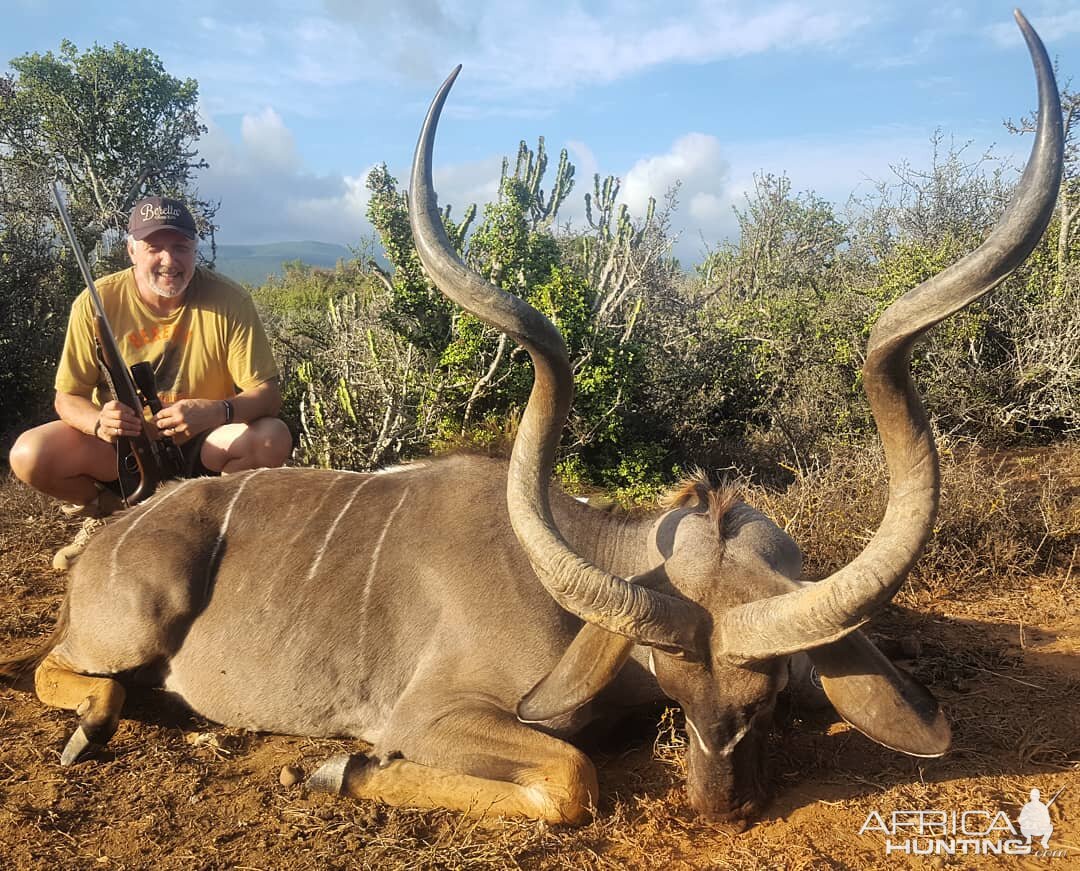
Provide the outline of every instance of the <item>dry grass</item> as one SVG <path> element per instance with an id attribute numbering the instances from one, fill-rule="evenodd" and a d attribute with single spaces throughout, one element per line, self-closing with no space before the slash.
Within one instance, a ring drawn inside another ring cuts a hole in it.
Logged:
<path id="1" fill-rule="evenodd" d="M 946 447 L 941 451 L 942 499 L 933 537 L 911 576 L 901 603 L 913 604 L 921 598 L 974 597 L 1029 583 L 1032 578 L 1054 578 L 1075 594 L 1080 577 L 1075 568 L 1080 549 L 1080 443 L 1067 443 L 1051 448 L 997 454 L 966 446 Z M 852 559 L 871 538 L 885 509 L 887 479 L 884 461 L 879 449 L 852 448 L 835 453 L 829 465 L 798 474 L 793 484 L 781 493 L 748 484 L 747 499 L 770 514 L 797 540 L 805 553 L 807 577 L 819 579 Z"/>

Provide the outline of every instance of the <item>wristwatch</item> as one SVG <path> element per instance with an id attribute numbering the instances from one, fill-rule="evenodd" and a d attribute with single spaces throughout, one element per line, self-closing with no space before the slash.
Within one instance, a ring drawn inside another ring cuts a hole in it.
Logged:
<path id="1" fill-rule="evenodd" d="M 230 400 L 226 399 L 222 401 L 225 408 L 225 424 L 228 424 L 232 422 L 234 415 L 234 409 Z"/>

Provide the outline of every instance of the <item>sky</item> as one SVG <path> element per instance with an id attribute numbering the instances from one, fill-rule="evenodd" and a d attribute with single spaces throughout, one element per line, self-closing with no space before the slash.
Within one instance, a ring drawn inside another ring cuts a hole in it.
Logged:
<path id="1" fill-rule="evenodd" d="M 812 192 L 841 206 L 895 179 L 893 166 L 927 167 L 936 129 L 974 161 L 987 152 L 1014 169 L 1023 165 L 1031 140 L 1006 131 L 1004 119 L 1020 119 L 1037 105 L 1032 68 L 1008 3 L 991 0 L 589 0 L 247 0 L 151 6 L 74 0 L 4 0 L 0 63 L 29 52 L 55 51 L 66 37 L 81 49 L 118 42 L 155 51 L 171 76 L 197 79 L 206 132 L 197 145 L 210 166 L 197 178 L 200 196 L 221 202 L 219 244 L 312 240 L 358 246 L 374 235 L 365 215 L 367 172 L 382 162 L 404 186 L 421 122 L 435 90 L 458 62 L 464 66 L 442 116 L 435 151 L 435 185 L 441 202 L 460 215 L 466 205 L 495 199 L 503 157 L 544 136 L 552 170 L 563 147 L 576 167 L 576 186 L 559 215 L 580 223 L 594 174 L 618 176 L 630 214 L 643 217 L 647 202 L 679 183 L 674 252 L 686 266 L 738 233 L 734 207 L 743 206 L 757 173 L 787 174 L 793 190 Z M 1063 84 L 1080 69 L 1080 0 L 1029 0 L 1023 10 L 1045 41 Z"/>

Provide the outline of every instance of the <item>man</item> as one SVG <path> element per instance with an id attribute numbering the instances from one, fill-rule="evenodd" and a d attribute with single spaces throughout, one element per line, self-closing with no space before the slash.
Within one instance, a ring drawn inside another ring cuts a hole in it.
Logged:
<path id="1" fill-rule="evenodd" d="M 292 449 L 291 434 L 277 415 L 281 402 L 277 367 L 251 297 L 242 287 L 196 264 L 197 232 L 191 212 L 178 200 L 151 196 L 136 204 L 129 219 L 127 250 L 133 266 L 95 282 L 125 363 L 148 361 L 153 366 L 163 409 L 145 422 L 147 429 L 173 438 L 185 455 L 190 474 L 218 474 L 284 464 Z M 74 302 L 55 383 L 55 407 L 60 419 L 22 433 L 10 452 L 9 463 L 15 474 L 28 485 L 67 503 L 66 513 L 97 519 L 118 509 L 116 440 L 139 435 L 144 425 L 142 409 L 130 409 L 113 398 L 95 352 L 92 307 L 87 289 Z M 58 554 L 53 564 L 64 569 L 88 539 L 88 533 Z"/>

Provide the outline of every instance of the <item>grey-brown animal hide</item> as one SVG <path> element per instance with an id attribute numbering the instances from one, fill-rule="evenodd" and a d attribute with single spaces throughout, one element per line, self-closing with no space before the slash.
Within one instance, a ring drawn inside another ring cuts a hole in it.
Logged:
<path id="1" fill-rule="evenodd" d="M 396 732 L 386 735 L 388 719 L 411 685 L 419 686 L 433 708 L 433 687 L 419 682 L 429 674 L 454 697 L 466 689 L 513 713 L 520 698 L 554 667 L 582 623 L 558 607 L 537 580 L 505 514 L 505 461 L 462 454 L 373 474 L 297 469 L 262 470 L 175 484 L 95 537 L 71 576 L 70 631 L 54 652 L 91 673 L 114 674 L 158 665 L 165 686 L 210 720 L 257 730 L 310 735 L 351 735 L 397 751 Z M 598 565 L 628 575 L 646 572 L 669 558 L 688 518 L 702 522 L 702 515 L 681 508 L 658 519 L 601 513 L 562 495 L 554 502 L 561 527 L 568 530 L 572 547 Z M 764 543 L 790 571 L 798 572 L 798 552 L 790 540 L 746 505 L 735 510 L 757 522 L 737 525 L 735 534 L 760 526 L 744 559 L 756 560 Z M 750 597 L 738 573 L 730 590 L 701 591 L 733 603 Z M 653 680 L 651 689 L 631 688 L 634 700 L 661 697 Z M 129 546 L 135 540 L 155 543 L 151 551 Z"/>

